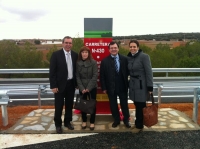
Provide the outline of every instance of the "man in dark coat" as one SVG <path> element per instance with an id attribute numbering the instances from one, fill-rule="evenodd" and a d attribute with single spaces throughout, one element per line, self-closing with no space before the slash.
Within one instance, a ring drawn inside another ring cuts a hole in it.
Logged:
<path id="1" fill-rule="evenodd" d="M 58 133 L 62 133 L 62 119 L 61 119 L 63 107 L 65 104 L 65 107 L 64 126 L 71 130 L 75 129 L 74 128 L 72 124 L 70 123 L 72 120 L 72 113 L 75 90 L 76 86 L 77 87 L 75 71 L 76 73 L 76 62 L 78 57 L 77 53 L 71 50 L 72 44 L 72 38 L 68 36 L 64 37 L 62 42 L 63 48 L 53 53 L 50 60 L 50 73 L 49 71 L 50 77 L 50 87 L 51 89 L 54 94 L 55 100 L 55 111 L 54 120 L 57 134 Z"/>
<path id="2" fill-rule="evenodd" d="M 121 109 L 124 117 L 123 121 L 126 127 L 130 129 L 131 126 L 129 122 L 129 117 L 128 100 L 127 96 L 128 88 L 128 68 L 127 70 L 128 63 L 127 58 L 124 56 L 119 54 L 119 47 L 117 43 L 115 42 L 110 42 L 109 47 L 109 49 L 110 55 L 105 58 L 101 61 L 100 72 L 100 80 L 101 86 L 103 93 L 108 94 L 112 115 L 114 119 L 114 123 L 112 125 L 113 128 L 117 127 L 120 123 L 120 116 L 118 107 L 117 96 L 119 96 Z"/>

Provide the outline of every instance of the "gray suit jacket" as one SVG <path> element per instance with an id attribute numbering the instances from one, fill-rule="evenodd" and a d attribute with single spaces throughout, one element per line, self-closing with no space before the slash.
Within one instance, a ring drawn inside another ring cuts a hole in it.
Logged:
<path id="1" fill-rule="evenodd" d="M 98 72 L 97 63 L 96 61 L 92 59 L 91 61 L 89 60 L 84 61 L 80 60 L 77 63 L 76 69 L 77 67 L 76 74 L 77 84 L 79 88 L 80 92 L 81 91 L 85 89 L 89 89 L 90 92 L 92 89 L 97 87 L 97 82 Z"/>

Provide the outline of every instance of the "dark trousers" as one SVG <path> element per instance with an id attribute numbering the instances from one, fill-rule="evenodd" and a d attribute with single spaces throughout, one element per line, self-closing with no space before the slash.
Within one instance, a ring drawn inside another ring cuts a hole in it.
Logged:
<path id="1" fill-rule="evenodd" d="M 115 122 L 120 122 L 120 117 L 118 105 L 117 98 L 118 95 L 119 97 L 121 109 L 124 117 L 123 121 L 125 122 L 125 123 L 129 121 L 129 117 L 130 117 L 129 113 L 128 102 L 127 96 L 127 92 L 121 92 L 119 91 L 118 93 L 114 92 L 114 94 L 109 93 L 108 95 L 109 99 L 111 112 Z"/>
<path id="2" fill-rule="evenodd" d="M 67 83 L 65 89 L 62 93 L 58 92 L 59 93 L 54 94 L 55 100 L 55 104 L 54 102 L 55 108 L 55 113 L 54 118 L 55 126 L 58 127 L 62 126 L 62 120 L 61 118 L 62 114 L 64 104 L 65 106 L 65 111 L 64 120 L 64 124 L 70 123 L 71 120 L 72 122 L 72 112 L 74 100 L 75 89 L 73 80 L 69 80 L 71 81 L 67 81 Z"/>
<path id="3" fill-rule="evenodd" d="M 135 113 L 136 118 L 135 122 L 136 128 L 141 129 L 144 127 L 143 124 L 143 108 L 146 107 L 146 102 L 134 102 L 135 108 L 136 108 Z"/>
<path id="4" fill-rule="evenodd" d="M 97 88 L 95 88 L 90 91 L 91 99 L 96 100 Z M 95 123 L 96 113 L 96 109 L 95 107 L 94 112 L 93 114 L 90 114 L 90 123 L 93 124 Z M 82 116 L 82 120 L 83 122 L 87 122 L 87 113 L 83 112 L 81 112 Z M 82 94 L 80 91 L 80 95 L 83 95 L 83 98 L 87 99 L 87 96 L 89 96 L 88 93 Z"/>

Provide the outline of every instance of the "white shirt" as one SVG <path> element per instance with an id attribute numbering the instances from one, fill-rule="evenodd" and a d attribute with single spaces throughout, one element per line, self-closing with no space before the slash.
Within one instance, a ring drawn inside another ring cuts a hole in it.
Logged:
<path id="1" fill-rule="evenodd" d="M 133 56 L 139 52 L 137 51 L 136 53 L 132 54 L 132 56 Z"/>

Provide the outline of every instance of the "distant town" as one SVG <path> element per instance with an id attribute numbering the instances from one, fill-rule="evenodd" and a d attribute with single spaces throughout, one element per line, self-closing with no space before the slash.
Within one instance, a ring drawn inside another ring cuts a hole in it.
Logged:
<path id="1" fill-rule="evenodd" d="M 200 33 L 167 33 L 165 34 L 158 34 L 140 35 L 121 36 L 113 36 L 113 40 L 118 41 L 119 44 L 126 46 L 131 39 L 135 39 L 140 41 L 140 44 L 144 44 L 152 48 L 159 43 L 171 45 L 169 46 L 172 48 L 182 45 L 185 45 L 186 42 L 191 41 L 199 41 L 200 39 Z M 33 44 L 39 44 L 43 45 L 48 44 L 62 44 L 62 39 L 6 39 L 4 40 L 9 40 L 14 42 L 18 45 L 22 45 L 27 41 Z M 83 37 L 76 37 L 74 38 L 79 38 L 84 39 Z"/>

